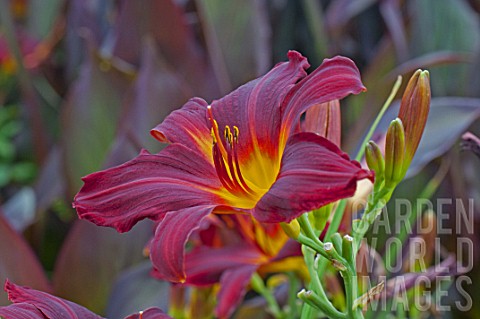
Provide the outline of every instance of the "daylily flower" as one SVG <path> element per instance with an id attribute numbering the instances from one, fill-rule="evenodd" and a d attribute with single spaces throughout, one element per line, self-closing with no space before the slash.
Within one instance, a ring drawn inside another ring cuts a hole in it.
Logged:
<path id="1" fill-rule="evenodd" d="M 97 315 L 85 308 L 72 302 L 54 296 L 47 293 L 29 288 L 16 285 L 7 280 L 5 284 L 5 290 L 8 294 L 8 299 L 14 303 L 8 306 L 0 307 L 0 317 L 7 319 L 105 319 Z M 150 308 L 136 314 L 132 314 L 124 319 L 173 319 L 157 308 Z"/>
<path id="2" fill-rule="evenodd" d="M 249 216 L 237 214 L 238 215 L 210 215 L 209 224 L 207 228 L 196 233 L 192 242 L 194 248 L 186 254 L 185 260 L 186 284 L 197 286 L 204 286 L 219 283 L 220 287 L 216 297 L 217 302 L 215 314 L 219 318 L 228 318 L 242 300 L 246 292 L 252 276 L 256 272 L 263 274 L 277 273 L 288 271 L 295 271 L 302 277 L 306 279 L 308 274 L 301 252 L 300 245 L 285 234 L 279 224 L 261 224 Z M 154 272 L 156 276 L 162 278 L 162 273 Z"/>
<path id="3" fill-rule="evenodd" d="M 358 179 L 373 178 L 373 173 L 363 169 L 330 141 L 313 133 L 299 132 L 301 114 L 312 106 L 342 98 L 351 93 L 358 93 L 364 90 L 358 70 L 351 60 L 341 57 L 325 60 L 321 66 L 308 76 L 305 71 L 309 66 L 307 59 L 292 50 L 288 55 L 289 61 L 278 64 L 267 74 L 242 86 L 223 98 L 209 103 L 199 98 L 192 99 L 179 110 L 174 112 L 151 132 L 159 141 L 171 143 L 156 155 L 143 150 L 138 157 L 120 166 L 83 177 L 85 184 L 75 198 L 74 205 L 80 218 L 86 219 L 98 225 L 113 227 L 121 232 L 129 231 L 137 221 L 147 217 L 158 222 L 150 256 L 155 267 L 164 278 L 173 282 L 185 282 L 184 247 L 190 235 L 209 214 L 251 214 L 258 222 L 271 223 L 288 222 L 306 212 L 354 194 Z"/>

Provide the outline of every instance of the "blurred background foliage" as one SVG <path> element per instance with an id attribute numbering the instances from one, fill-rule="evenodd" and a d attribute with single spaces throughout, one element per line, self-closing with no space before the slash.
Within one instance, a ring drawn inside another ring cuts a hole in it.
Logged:
<path id="1" fill-rule="evenodd" d="M 168 285 L 149 279 L 150 264 L 141 252 L 153 232 L 148 221 L 137 225 L 131 233 L 122 234 L 78 220 L 70 202 L 82 184 L 81 177 L 94 171 L 121 163 L 135 156 L 142 147 L 156 152 L 162 147 L 149 136 L 149 130 L 192 96 L 200 96 L 209 101 L 224 95 L 239 85 L 264 73 L 276 63 L 285 60 L 287 51 L 293 48 L 308 57 L 312 66 L 318 66 L 324 58 L 339 54 L 352 58 L 360 68 L 368 92 L 342 102 L 343 148 L 352 154 L 386 98 L 397 76 L 408 78 L 416 68 L 430 69 L 432 85 L 432 108 L 426 132 L 409 174 L 410 178 L 395 192 L 398 198 L 416 199 L 434 175 L 432 198 L 452 198 L 454 204 L 443 206 L 443 213 L 448 214 L 445 227 L 455 228 L 456 198 L 475 212 L 475 232 L 441 237 L 442 244 L 456 253 L 455 236 L 468 237 L 479 246 L 480 160 L 471 153 L 461 151 L 458 145 L 461 134 L 468 130 L 480 134 L 480 0 L 101 0 L 0 0 L 0 283 L 7 277 L 16 283 L 51 292 L 115 319 L 151 305 L 168 308 Z M 445 318 L 480 318 L 480 304 L 474 303 L 471 311 L 442 313 Z M 378 136 L 396 113 L 392 109 L 379 128 Z M 480 267 L 476 266 L 468 275 L 477 283 L 480 278 Z M 464 286 L 474 298 L 479 292 L 478 284 Z M 390 224 L 395 222 L 395 207 L 388 207 Z M 7 304 L 6 294 L 0 294 L 0 305 Z M 377 237 L 386 239 L 387 234 L 378 233 Z M 473 197 L 473 207 L 467 206 Z"/>

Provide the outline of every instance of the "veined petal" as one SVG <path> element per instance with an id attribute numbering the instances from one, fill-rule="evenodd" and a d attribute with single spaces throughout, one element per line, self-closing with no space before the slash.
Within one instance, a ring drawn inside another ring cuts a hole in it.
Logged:
<path id="1" fill-rule="evenodd" d="M 140 312 L 136 314 L 133 314 L 129 316 L 124 318 L 125 319 L 171 319 L 173 318 L 164 313 L 161 309 L 157 308 L 150 308 L 148 309 Z"/>
<path id="2" fill-rule="evenodd" d="M 209 285 L 218 282 L 223 272 L 227 270 L 247 265 L 259 265 L 268 260 L 262 254 L 259 249 L 252 245 L 242 244 L 238 244 L 217 248 L 213 248 L 202 246 L 196 248 L 187 254 L 185 261 L 186 283 L 197 285 Z"/>
<path id="3" fill-rule="evenodd" d="M 281 118 L 280 106 L 284 98 L 297 81 L 307 75 L 305 71 L 309 66 L 307 60 L 299 53 L 291 50 L 288 54 L 289 61 L 277 64 L 273 69 L 263 76 L 245 84 L 221 99 L 212 102 L 212 111 L 214 119 L 218 122 L 219 129 L 223 131 L 227 125 L 231 128 L 236 125 L 239 130 L 239 142 L 238 155 L 242 161 L 251 157 L 254 151 L 277 156 L 276 151 L 278 141 L 279 125 Z"/>
<path id="4" fill-rule="evenodd" d="M 7 319 L 44 319 L 46 318 L 43 314 L 38 308 L 31 304 L 25 303 L 19 303 L 13 304 L 8 306 L 0 307 L 0 317 Z"/>
<path id="5" fill-rule="evenodd" d="M 74 303 L 34 289 L 19 286 L 12 283 L 7 280 L 5 284 L 5 291 L 7 291 L 9 300 L 16 304 L 19 303 L 26 303 L 34 306 L 48 319 L 56 319 L 60 318 L 71 319 L 104 319 L 83 307 Z M 25 310 L 30 310 L 25 307 L 21 307 Z M 29 317 L 32 318 L 44 318 L 42 317 Z"/>
<path id="6" fill-rule="evenodd" d="M 207 102 L 200 98 L 192 98 L 180 109 L 173 112 L 160 124 L 151 130 L 151 135 L 161 142 L 170 143 L 179 143 L 184 145 L 193 150 L 199 151 L 202 154 L 211 162 L 212 154 L 212 138 L 210 132 L 211 126 L 207 116 Z"/>
<path id="7" fill-rule="evenodd" d="M 350 160 L 347 154 L 343 153 L 336 145 L 324 138 L 312 133 L 300 133 L 291 137 L 288 141 L 283 155 L 281 169 L 277 179 L 270 189 L 260 200 L 254 210 L 253 214 L 256 219 L 262 222 L 274 223 L 281 222 L 289 222 L 303 213 L 343 198 L 352 196 L 356 189 L 357 181 L 366 178 L 373 179 L 373 172 L 362 169 L 358 162 Z"/>
<path id="8" fill-rule="evenodd" d="M 282 126 L 282 140 L 286 141 L 292 130 L 299 120 L 302 113 L 306 111 L 309 107 L 331 101 L 341 99 L 350 94 L 357 94 L 366 90 L 361 81 L 360 75 L 359 71 L 354 62 L 344 57 L 338 56 L 331 59 L 324 59 L 322 65 L 296 85 L 288 94 L 281 108 L 283 113 Z"/>
<path id="9" fill-rule="evenodd" d="M 336 145 L 340 147 L 341 143 L 341 119 L 340 104 L 338 100 L 334 100 L 325 103 L 314 105 L 307 110 L 305 116 L 305 120 L 303 124 L 303 132 L 312 132 L 328 139 Z"/>
<path id="10" fill-rule="evenodd" d="M 164 218 L 157 227 L 154 238 L 151 243 L 151 250 L 150 257 L 159 277 L 172 282 L 185 282 L 186 278 L 184 267 L 185 249 L 185 245 L 193 231 L 199 228 L 202 220 L 212 212 L 215 206 L 195 206 L 166 214 Z"/>
<path id="11" fill-rule="evenodd" d="M 253 274 L 257 270 L 257 265 L 247 265 L 245 266 L 231 269 L 224 272 L 220 281 L 220 290 L 217 295 L 218 302 L 215 311 L 215 315 L 220 319 L 229 318 L 239 304 L 240 304 L 244 297 Z"/>
<path id="12" fill-rule="evenodd" d="M 129 231 L 138 220 L 149 218 L 160 221 L 167 212 L 180 210 L 189 207 L 220 204 L 220 200 L 216 193 L 221 186 L 213 167 L 201 154 L 183 145 L 175 143 L 168 146 L 158 154 L 150 154 L 143 150 L 137 158 L 117 167 L 91 174 L 83 178 L 85 184 L 75 198 L 74 205 L 80 218 L 88 220 L 98 225 L 114 227 L 120 232 Z"/>

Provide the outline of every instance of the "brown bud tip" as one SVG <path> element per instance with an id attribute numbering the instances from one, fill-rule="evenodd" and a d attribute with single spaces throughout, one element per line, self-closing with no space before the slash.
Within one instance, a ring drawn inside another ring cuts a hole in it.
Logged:
<path id="1" fill-rule="evenodd" d="M 429 112 L 431 99 L 430 80 L 429 71 L 417 70 L 410 79 L 408 83 L 402 99 L 398 116 L 402 121 L 404 126 L 405 132 L 406 150 L 404 171 L 406 171 L 418 147 L 426 124 Z"/>

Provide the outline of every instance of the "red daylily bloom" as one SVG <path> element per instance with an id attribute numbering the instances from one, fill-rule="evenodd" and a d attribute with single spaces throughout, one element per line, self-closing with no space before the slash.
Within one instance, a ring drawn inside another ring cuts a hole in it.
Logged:
<path id="1" fill-rule="evenodd" d="M 305 278 L 308 276 L 303 260 L 300 244 L 288 238 L 279 224 L 263 224 L 256 221 L 248 215 L 226 215 L 210 216 L 208 228 L 197 233 L 192 241 L 194 248 L 186 254 L 185 259 L 186 284 L 197 286 L 204 286 L 219 283 L 220 287 L 216 297 L 217 303 L 215 313 L 217 318 L 228 318 L 243 299 L 252 276 L 256 272 L 263 274 L 287 271 L 295 271 Z M 156 276 L 162 278 L 162 273 L 154 272 Z"/>
<path id="2" fill-rule="evenodd" d="M 12 283 L 7 280 L 5 284 L 5 290 L 8 294 L 9 300 L 14 303 L 8 306 L 0 307 L 0 317 L 7 319 L 105 319 L 93 313 L 87 309 L 74 303 L 34 289 L 19 286 Z M 125 319 L 173 319 L 157 308 L 151 308 L 144 311 L 126 317 Z"/>
<path id="3" fill-rule="evenodd" d="M 165 279 L 175 282 L 185 282 L 184 259 L 184 246 L 191 233 L 198 228 L 202 220 L 212 213 L 234 213 L 251 214 L 256 220 L 266 223 L 288 222 L 306 212 L 354 194 L 358 180 L 374 177 L 371 172 L 363 169 L 330 141 L 313 133 L 298 133 L 301 115 L 311 106 L 342 98 L 351 93 L 358 93 L 364 90 L 358 70 L 351 60 L 341 57 L 325 60 L 321 66 L 308 76 L 305 71 L 309 66 L 307 59 L 292 50 L 288 55 L 289 61 L 278 64 L 267 74 L 242 86 L 225 97 L 210 104 L 199 98 L 192 99 L 179 110 L 174 112 L 151 132 L 159 141 L 171 143 L 157 155 L 142 151 L 138 157 L 120 166 L 83 177 L 85 184 L 75 198 L 74 205 L 80 218 L 86 219 L 98 225 L 114 227 L 121 232 L 128 231 L 139 219 L 148 218 L 159 222 L 151 247 L 151 261 Z"/>

